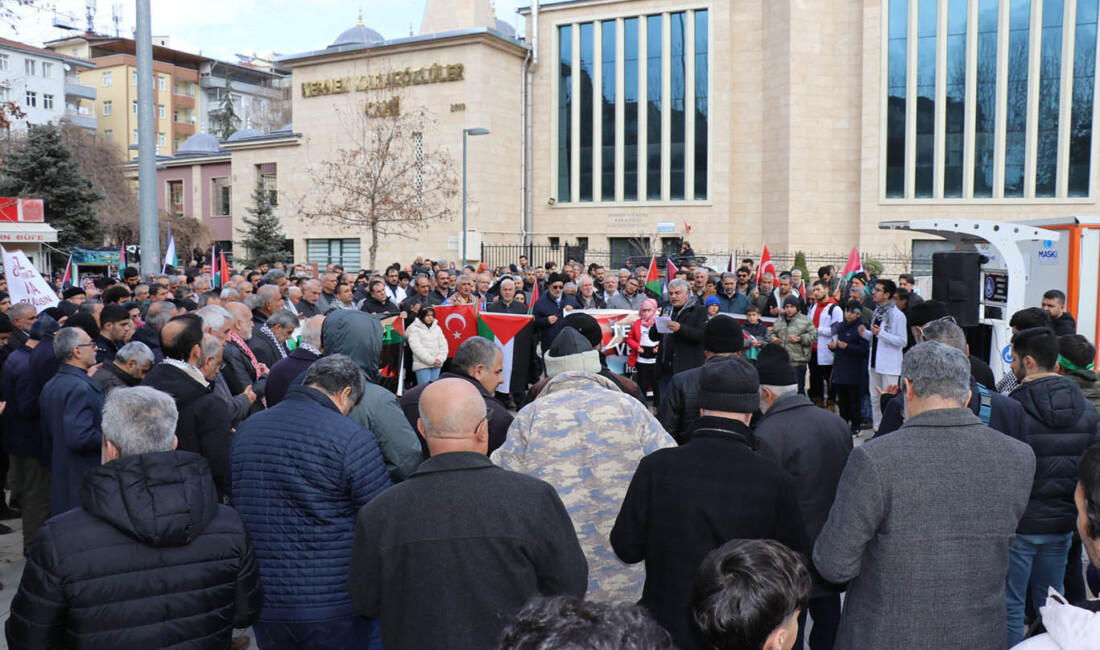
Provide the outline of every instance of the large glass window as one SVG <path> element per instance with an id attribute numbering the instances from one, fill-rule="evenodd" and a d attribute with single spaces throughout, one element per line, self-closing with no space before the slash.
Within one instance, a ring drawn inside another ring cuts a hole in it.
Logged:
<path id="1" fill-rule="evenodd" d="M 1056 194 L 1058 145 L 1062 36 L 1064 0 L 1045 0 L 1043 6 L 1040 54 L 1040 78 L 1038 112 L 1037 157 L 1035 195 L 1039 197 L 1052 197 Z"/>
<path id="2" fill-rule="evenodd" d="M 593 106 L 594 90 L 593 86 L 594 72 L 594 23 L 584 23 L 579 26 L 580 38 L 579 80 L 580 84 L 580 120 L 579 127 L 580 149 L 580 161 L 579 200 L 587 202 L 593 200 L 593 141 L 594 137 Z"/>
<path id="3" fill-rule="evenodd" d="M 623 199 L 629 201 L 637 200 L 638 176 L 638 135 L 640 102 L 639 93 L 639 18 L 629 18 L 624 20 L 624 64 L 624 153 L 624 180 Z"/>
<path id="4" fill-rule="evenodd" d="M 572 26 L 559 27 L 559 78 L 558 101 L 558 184 L 557 201 L 567 202 L 571 200 L 571 183 L 572 121 L 571 117 L 572 107 Z"/>
<path id="5" fill-rule="evenodd" d="M 1009 58 L 1008 62 L 1004 189 L 1004 197 L 1022 197 L 1024 193 L 1024 178 L 1026 151 L 1026 119 L 1028 96 L 1028 75 L 1030 35 L 1030 0 L 1010 0 Z"/>
<path id="6" fill-rule="evenodd" d="M 976 72 L 976 97 L 975 105 L 973 195 L 977 198 L 993 196 L 993 187 L 995 148 L 996 96 L 998 19 L 998 0 L 979 0 Z"/>
<path id="7" fill-rule="evenodd" d="M 347 239 L 311 239 L 306 241 L 307 255 L 308 262 L 315 263 L 324 266 L 330 263 L 349 269 L 354 269 L 359 267 L 361 263 L 360 255 L 361 247 L 360 239 L 355 238 Z"/>
<path id="8" fill-rule="evenodd" d="M 935 151 L 936 56 L 937 0 L 919 0 L 918 13 L 916 132 L 915 197 L 929 197 L 933 195 Z"/>
<path id="9" fill-rule="evenodd" d="M 662 131 L 661 117 L 662 113 L 662 15 L 655 15 L 646 17 L 647 41 L 647 108 L 646 197 L 651 200 L 659 200 L 662 195 L 661 175 L 662 153 L 661 149 Z"/>
<path id="10" fill-rule="evenodd" d="M 1077 0 L 1075 35 L 1075 48 L 1073 60 L 1073 80 L 1069 156 L 1068 196 L 1088 196 L 1090 183 L 1091 140 L 1097 32 L 1098 0 Z"/>
<path id="11" fill-rule="evenodd" d="M 888 66 L 887 125 L 886 197 L 903 197 L 905 190 L 906 85 L 907 75 L 907 0 L 889 0 L 889 21 Z"/>
<path id="12" fill-rule="evenodd" d="M 685 43 L 686 39 L 685 24 L 685 13 L 679 12 L 670 15 L 670 105 L 671 116 L 670 123 L 670 182 L 669 194 L 671 200 L 685 199 L 685 141 L 686 115 L 685 111 L 686 77 Z"/>
<path id="13" fill-rule="evenodd" d="M 966 41 L 968 0 L 949 0 L 947 22 L 947 39 L 946 76 L 944 165 L 944 197 L 961 197 L 963 193 L 963 165 L 965 117 L 966 61 Z"/>
<path id="14" fill-rule="evenodd" d="M 613 201 L 615 197 L 615 136 L 616 132 L 615 113 L 616 91 L 616 21 L 606 21 L 601 24 L 602 39 L 601 84 L 602 120 L 601 149 L 601 200 L 606 201 Z"/>
<path id="15" fill-rule="evenodd" d="M 709 45 L 708 12 L 703 10 L 695 12 L 695 27 L 694 31 L 695 45 L 695 81 L 694 162 L 694 198 L 702 200 L 708 197 L 708 118 L 709 114 L 708 99 L 708 53 Z"/>

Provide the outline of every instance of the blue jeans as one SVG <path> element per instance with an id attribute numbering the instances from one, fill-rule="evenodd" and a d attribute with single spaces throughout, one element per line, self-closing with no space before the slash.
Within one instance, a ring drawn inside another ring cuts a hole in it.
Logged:
<path id="1" fill-rule="evenodd" d="M 1007 648 L 1011 648 L 1023 640 L 1025 633 L 1025 608 L 1028 592 L 1029 578 L 1032 586 L 1031 596 L 1037 607 L 1046 603 L 1048 587 L 1052 587 L 1060 593 L 1064 593 L 1064 577 L 1068 553 L 1073 533 L 1037 535 L 1017 534 L 1010 546 L 1009 563 L 1006 586 L 1007 614 Z"/>
<path id="2" fill-rule="evenodd" d="M 257 622 L 252 626 L 259 650 L 382 650 L 380 627 L 377 620 L 355 616 L 346 618 L 325 621 L 303 622 Z"/>
<path id="3" fill-rule="evenodd" d="M 438 378 L 441 372 L 441 367 L 435 367 L 431 368 L 427 368 L 415 371 L 416 381 L 417 379 L 417 385 L 426 384 Z"/>

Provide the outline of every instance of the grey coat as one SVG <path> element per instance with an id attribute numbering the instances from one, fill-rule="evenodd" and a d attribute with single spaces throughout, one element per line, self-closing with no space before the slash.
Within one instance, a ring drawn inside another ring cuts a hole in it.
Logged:
<path id="1" fill-rule="evenodd" d="M 840 481 L 835 502 L 812 553 L 815 566 L 824 578 L 837 583 L 850 582 L 835 645 L 836 650 L 890 649 L 931 650 L 962 648 L 969 650 L 1003 650 L 1005 642 L 1005 582 L 1008 566 L 1009 546 L 1029 499 L 1036 458 L 1029 446 L 985 426 L 968 408 L 930 410 L 910 417 L 897 434 L 870 441 L 852 451 Z"/>

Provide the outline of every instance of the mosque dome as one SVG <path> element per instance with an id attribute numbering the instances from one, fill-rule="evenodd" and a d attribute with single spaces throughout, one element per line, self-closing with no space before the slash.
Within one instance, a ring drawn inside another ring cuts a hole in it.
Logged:
<path id="1" fill-rule="evenodd" d="M 241 140 L 259 137 L 263 137 L 264 133 L 256 129 L 246 128 L 234 132 L 225 142 L 236 142 Z"/>
<path id="2" fill-rule="evenodd" d="M 341 33 L 333 43 L 329 47 L 331 48 L 348 45 L 360 45 L 373 46 L 382 44 L 385 40 L 383 36 L 378 32 L 365 26 L 362 19 L 362 14 L 360 11 L 358 24 Z"/>
<path id="3" fill-rule="evenodd" d="M 221 152 L 221 148 L 218 139 L 213 135 L 206 133 L 196 133 L 185 140 L 176 151 L 176 155 L 201 155 L 216 154 Z"/>
<path id="4" fill-rule="evenodd" d="M 495 29 L 505 36 L 513 39 L 517 38 L 516 31 L 512 25 L 503 20 L 497 19 Z"/>

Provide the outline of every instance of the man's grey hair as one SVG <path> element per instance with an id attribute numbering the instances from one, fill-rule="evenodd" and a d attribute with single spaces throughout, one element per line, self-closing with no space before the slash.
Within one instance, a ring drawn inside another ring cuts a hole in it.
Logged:
<path id="1" fill-rule="evenodd" d="M 219 352 L 223 350 L 223 343 L 211 334 L 205 334 L 202 340 L 202 345 L 203 359 L 216 358 Z"/>
<path id="2" fill-rule="evenodd" d="M 288 310 L 280 309 L 275 312 L 266 320 L 266 324 L 269 329 L 274 329 L 275 326 L 280 326 L 285 330 L 292 331 L 298 326 L 298 320 L 296 316 Z"/>
<path id="3" fill-rule="evenodd" d="M 668 290 L 670 291 L 675 288 L 678 289 L 682 289 L 686 291 L 690 290 L 690 286 L 688 282 L 684 279 L 680 278 L 676 278 L 668 283 Z"/>
<path id="4" fill-rule="evenodd" d="M 176 308 L 174 303 L 166 301 L 159 301 L 151 304 L 145 318 L 145 324 L 155 331 L 160 331 L 165 323 L 167 323 L 172 317 Z"/>
<path id="5" fill-rule="evenodd" d="M 722 272 L 720 278 L 721 280 L 732 279 L 736 280 L 738 278 L 735 272 Z"/>
<path id="6" fill-rule="evenodd" d="M 172 451 L 175 442 L 175 435 L 178 413 L 176 405 L 172 397 L 161 391 L 145 386 L 127 388 L 117 388 L 107 396 L 102 413 L 102 435 L 117 448 L 122 458 L 149 453 Z"/>
<path id="7" fill-rule="evenodd" d="M 761 384 L 760 388 L 762 389 L 767 388 L 778 398 L 788 394 L 794 394 L 797 390 L 797 385 L 793 384 L 782 386 Z"/>
<path id="8" fill-rule="evenodd" d="M 965 333 L 956 323 L 946 320 L 939 320 L 928 324 L 922 327 L 921 330 L 924 341 L 935 341 L 956 349 L 967 355 L 968 349 Z"/>
<path id="9" fill-rule="evenodd" d="M 283 297 L 277 285 L 271 284 L 264 284 L 255 294 L 257 297 L 257 306 L 265 308 L 270 304 L 275 302 Z"/>
<path id="10" fill-rule="evenodd" d="M 219 305 L 211 305 L 201 308 L 195 312 L 202 320 L 202 326 L 204 331 L 211 332 L 219 332 L 227 326 L 232 324 L 233 317 L 229 311 Z"/>
<path id="11" fill-rule="evenodd" d="M 8 314 L 10 318 L 33 318 L 37 312 L 36 308 L 32 304 L 21 302 L 11 304 Z"/>
<path id="12" fill-rule="evenodd" d="M 98 299 L 90 299 L 81 304 L 78 311 L 82 313 L 94 314 L 96 310 L 95 306 L 101 306 L 105 303 Z M 19 316 L 12 314 L 14 318 Z M 16 303 L 19 304 L 26 304 L 24 303 Z M 14 310 L 15 305 L 13 305 Z"/>
<path id="13" fill-rule="evenodd" d="M 311 279 L 306 281 L 303 285 L 305 288 L 321 290 L 321 282 L 315 279 Z"/>
<path id="14" fill-rule="evenodd" d="M 252 293 L 245 297 L 242 303 L 250 310 L 255 309 L 259 303 L 259 297 L 256 293 Z"/>
<path id="15" fill-rule="evenodd" d="M 161 280 L 165 280 L 165 284 L 170 283 L 171 279 L 169 275 L 164 274 L 160 274 L 162 275 L 157 275 L 155 279 L 158 284 Z"/>
<path id="16" fill-rule="evenodd" d="M 310 365 L 303 380 L 303 385 L 317 388 L 331 395 L 339 394 L 346 388 L 351 387 L 350 398 L 352 404 L 357 404 L 365 391 L 365 380 L 358 364 L 345 354 L 335 354 L 323 357 Z"/>
<path id="17" fill-rule="evenodd" d="M 240 301 L 240 293 L 236 289 L 230 288 L 226 288 L 221 291 L 220 298 L 224 301 Z"/>
<path id="18" fill-rule="evenodd" d="M 265 285 L 275 283 L 279 279 L 287 277 L 285 271 L 275 268 L 277 269 L 272 269 L 262 276 L 261 283 Z"/>
<path id="19" fill-rule="evenodd" d="M 775 276 L 773 273 L 769 272 L 765 272 L 762 277 L 763 279 L 767 279 L 771 281 L 775 281 Z"/>
<path id="20" fill-rule="evenodd" d="M 496 344 L 486 338 L 474 336 L 468 339 L 460 345 L 454 356 L 452 363 L 455 369 L 469 375 L 479 364 L 490 368 L 494 363 L 499 349 Z"/>
<path id="21" fill-rule="evenodd" d="M 57 331 L 54 340 L 54 351 L 55 357 L 59 362 L 63 363 L 72 359 L 74 351 L 77 345 L 82 343 L 80 334 L 83 333 L 87 336 L 82 329 L 75 327 L 66 327 Z"/>
<path id="22" fill-rule="evenodd" d="M 701 273 L 709 277 L 709 273 L 706 269 L 702 268 L 698 268 L 694 271 L 693 276 L 697 276 Z"/>
<path id="23" fill-rule="evenodd" d="M 934 395 L 956 402 L 961 406 L 966 402 L 969 394 L 971 369 L 969 360 L 966 354 L 955 348 L 935 341 L 921 342 L 909 350 L 904 356 L 902 366 L 902 376 L 910 382 L 916 395 L 922 398 Z"/>
<path id="24" fill-rule="evenodd" d="M 193 295 L 194 292 L 191 286 L 181 284 L 178 288 L 176 297 L 181 299 Z"/>
<path id="25" fill-rule="evenodd" d="M 311 318 L 306 320 L 302 328 L 301 335 L 301 341 L 316 348 L 321 348 L 321 336 L 323 325 L 323 320 L 315 321 Z"/>
<path id="26" fill-rule="evenodd" d="M 500 281 L 499 286 L 500 288 L 504 288 L 503 287 L 506 283 L 510 285 L 514 288 L 515 286 L 515 282 L 510 278 L 505 278 Z"/>
<path id="27" fill-rule="evenodd" d="M 136 341 L 131 341 L 118 350 L 115 360 L 124 364 L 130 361 L 135 361 L 138 368 L 154 363 L 154 356 L 152 351 L 146 344 Z"/>

